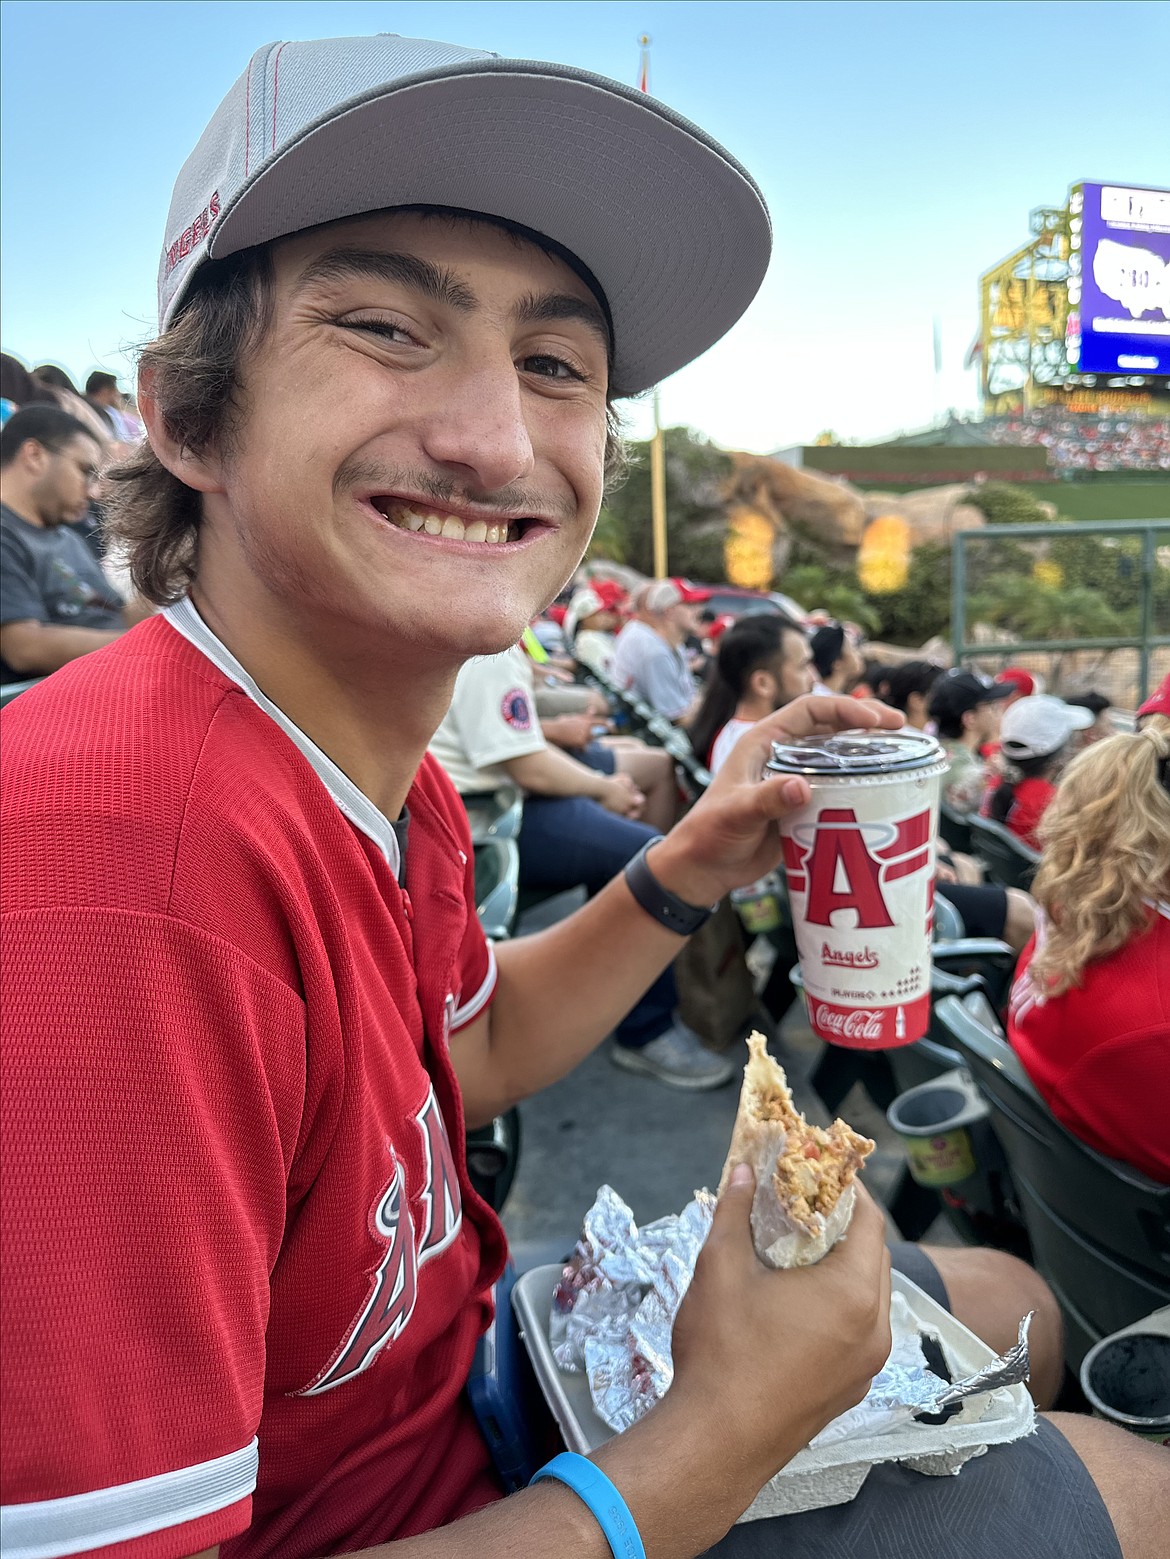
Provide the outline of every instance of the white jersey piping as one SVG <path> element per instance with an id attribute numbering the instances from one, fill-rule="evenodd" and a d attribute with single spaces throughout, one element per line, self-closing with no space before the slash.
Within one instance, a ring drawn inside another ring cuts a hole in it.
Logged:
<path id="1" fill-rule="evenodd" d="M 471 998 L 454 1009 L 451 1016 L 450 1029 L 452 1033 L 470 1023 L 490 1003 L 497 980 L 497 964 L 493 947 L 490 941 L 486 943 L 488 956 L 488 968 L 480 987 Z"/>
<path id="2" fill-rule="evenodd" d="M 241 689 L 254 703 L 278 725 L 303 754 L 346 819 L 379 848 L 397 880 L 401 877 L 401 856 L 397 837 L 389 821 L 328 756 L 315 745 L 259 688 L 253 679 L 202 619 L 189 597 L 184 597 L 160 613 L 170 625 Z"/>
<path id="3" fill-rule="evenodd" d="M 199 1519 L 241 1501 L 255 1490 L 258 1465 L 258 1441 L 254 1438 L 248 1446 L 213 1460 L 127 1483 L 59 1498 L 0 1507 L 0 1541 L 5 1559 L 53 1559 L 119 1543 Z"/>

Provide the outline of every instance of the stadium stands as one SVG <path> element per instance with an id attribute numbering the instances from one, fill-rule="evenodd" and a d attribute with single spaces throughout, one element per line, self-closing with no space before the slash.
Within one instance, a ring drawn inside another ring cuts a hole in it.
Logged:
<path id="1" fill-rule="evenodd" d="M 985 420 L 981 426 L 993 444 L 1046 448 L 1052 469 L 1064 474 L 1078 472 L 1170 472 L 1170 418 L 1145 418 L 1071 413 L 1059 407 L 1048 407 Z"/>

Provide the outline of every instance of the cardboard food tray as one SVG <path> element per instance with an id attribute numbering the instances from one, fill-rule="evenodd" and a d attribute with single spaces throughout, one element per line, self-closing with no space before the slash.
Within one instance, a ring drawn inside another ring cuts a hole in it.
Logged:
<path id="1" fill-rule="evenodd" d="M 958 1413 L 941 1425 L 910 1423 L 880 1434 L 801 1451 L 767 1484 L 741 1519 L 746 1521 L 845 1503 L 855 1497 L 873 1464 L 897 1459 L 925 1475 L 954 1475 L 965 1462 L 991 1445 L 1009 1442 L 1034 1430 L 1034 1408 L 1025 1386 L 1019 1385 L 966 1399 Z M 552 1296 L 563 1271 L 559 1264 L 532 1268 L 518 1279 L 511 1295 L 522 1336 L 540 1386 L 568 1449 L 587 1455 L 614 1434 L 594 1410 L 584 1375 L 562 1373 L 553 1357 L 548 1331 Z M 903 1295 L 923 1330 L 937 1336 L 954 1378 L 971 1374 L 993 1360 L 992 1350 L 912 1282 L 894 1271 L 892 1288 Z"/>

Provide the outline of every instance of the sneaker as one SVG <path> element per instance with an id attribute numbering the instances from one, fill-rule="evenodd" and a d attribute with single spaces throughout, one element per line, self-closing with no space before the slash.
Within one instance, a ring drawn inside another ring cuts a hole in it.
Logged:
<path id="1" fill-rule="evenodd" d="M 609 1052 L 614 1064 L 623 1070 L 650 1077 L 676 1088 L 698 1091 L 722 1087 L 731 1081 L 739 1069 L 733 1060 L 709 1051 L 695 1032 L 677 1020 L 656 1039 L 640 1047 L 623 1046 L 615 1041 Z"/>

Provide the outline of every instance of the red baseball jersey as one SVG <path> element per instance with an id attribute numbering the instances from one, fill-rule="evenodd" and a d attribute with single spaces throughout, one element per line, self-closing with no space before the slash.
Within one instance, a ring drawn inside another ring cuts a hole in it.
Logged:
<path id="1" fill-rule="evenodd" d="M 1111 956 L 1085 964 L 1080 983 L 1058 997 L 1038 991 L 1028 969 L 1038 942 L 1030 941 L 1022 956 L 1009 1007 L 1008 1038 L 1029 1075 L 1055 1115 L 1073 1134 L 1102 1153 L 1137 1168 L 1164 1184 L 1170 1180 L 1170 905 L 1160 905 L 1151 912 L 1149 928 Z"/>
<path id="2" fill-rule="evenodd" d="M 1014 787 L 1013 798 L 1005 819 L 1005 826 L 1031 848 L 1037 850 L 1043 847 L 1038 832 L 1039 824 L 1045 812 L 1057 793 L 1057 787 L 1046 779 L 1034 776 L 1023 779 Z M 979 813 L 986 818 L 991 816 L 990 806 L 992 797 L 1001 784 L 999 775 L 992 775 Z"/>
<path id="3" fill-rule="evenodd" d="M 222 1542 L 226 1559 L 299 1558 L 395 1540 L 455 1519 L 500 1493 L 463 1389 L 506 1252 L 502 1227 L 466 1180 L 463 1112 L 446 1042 L 491 999 L 496 968 L 474 912 L 472 849 L 460 800 L 429 758 L 409 792 L 405 890 L 391 828 L 305 739 L 265 710 L 263 698 L 159 617 L 16 700 L 4 714 L 3 1359 L 5 1551 L 31 1559 L 100 1548 L 150 1559 L 176 1559 Z"/>

